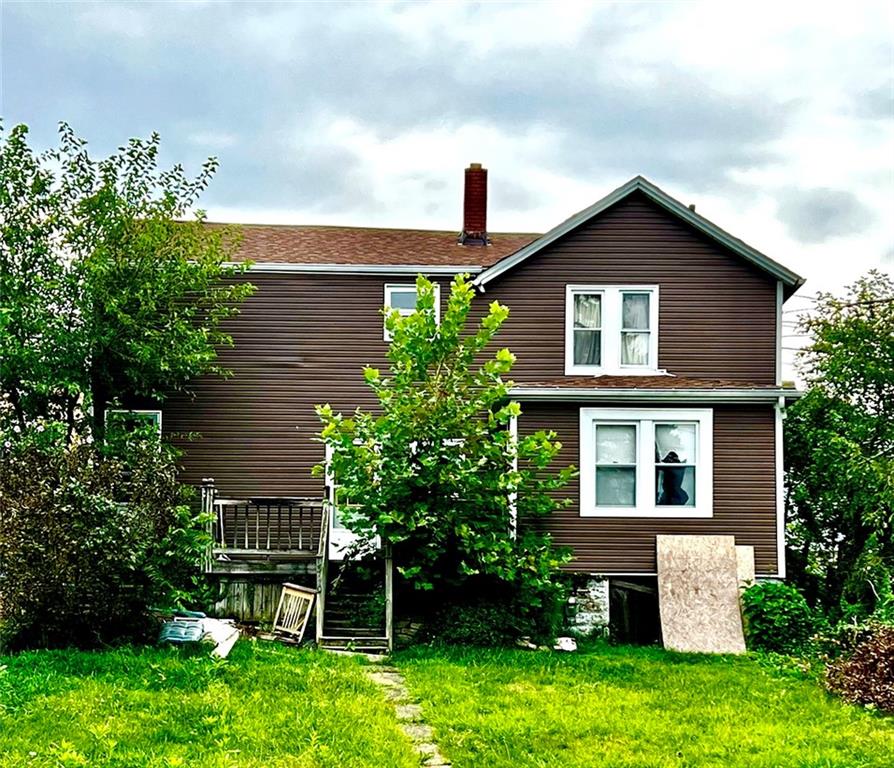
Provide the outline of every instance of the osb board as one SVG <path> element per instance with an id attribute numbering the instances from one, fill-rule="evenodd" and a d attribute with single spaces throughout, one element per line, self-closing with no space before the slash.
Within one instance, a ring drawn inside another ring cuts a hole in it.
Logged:
<path id="1" fill-rule="evenodd" d="M 753 546 L 740 545 L 736 545 L 735 548 L 737 563 L 737 580 L 740 589 L 744 589 L 751 585 L 755 582 L 755 559 Z"/>
<path id="2" fill-rule="evenodd" d="M 738 598 L 738 563 L 733 536 L 657 535 L 656 539 L 658 574 L 659 606 L 664 647 L 671 650 L 686 652 L 721 653 L 742 653 L 746 650 Z"/>

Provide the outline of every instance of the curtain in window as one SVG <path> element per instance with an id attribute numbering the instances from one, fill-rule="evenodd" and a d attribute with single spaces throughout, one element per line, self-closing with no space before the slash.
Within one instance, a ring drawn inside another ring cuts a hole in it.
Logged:
<path id="1" fill-rule="evenodd" d="M 578 294 L 574 295 L 574 365 L 592 365 L 597 366 L 601 364 L 601 295 Z"/>
<path id="2" fill-rule="evenodd" d="M 649 365 L 649 333 L 650 327 L 649 294 L 639 293 L 624 293 L 622 299 L 621 365 Z"/>
<path id="3" fill-rule="evenodd" d="M 624 330 L 649 330 L 649 294 L 638 294 L 628 293 L 623 295 L 622 321 Z"/>
<path id="4" fill-rule="evenodd" d="M 574 297 L 574 327 L 585 329 L 597 329 L 601 328 L 601 295 L 576 294 Z"/>
<path id="5" fill-rule="evenodd" d="M 649 362 L 649 333 L 636 333 L 624 332 L 621 334 L 622 350 L 622 357 L 621 361 L 623 365 L 647 365 Z"/>

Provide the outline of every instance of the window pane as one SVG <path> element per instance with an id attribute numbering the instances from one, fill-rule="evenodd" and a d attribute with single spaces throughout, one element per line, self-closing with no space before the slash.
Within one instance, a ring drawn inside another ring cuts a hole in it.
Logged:
<path id="1" fill-rule="evenodd" d="M 622 299 L 622 321 L 624 329 L 635 330 L 649 330 L 649 302 L 650 298 L 649 294 L 631 293 L 624 293 Z"/>
<path id="2" fill-rule="evenodd" d="M 601 465 L 610 464 L 636 464 L 636 427 L 632 425 L 614 425 L 600 424 L 595 426 L 596 432 L 596 463 Z"/>
<path id="3" fill-rule="evenodd" d="M 636 468 L 604 467 L 596 467 L 596 506 L 615 506 L 634 507 L 636 503 Z"/>
<path id="4" fill-rule="evenodd" d="M 673 423 L 655 424 L 655 450 L 657 463 L 676 463 L 695 464 L 696 436 L 696 424 L 688 423 L 677 424 Z"/>
<path id="5" fill-rule="evenodd" d="M 676 467 L 656 467 L 656 504 L 660 506 L 695 506 L 695 478 L 696 466 L 682 466 Z"/>
<path id="6" fill-rule="evenodd" d="M 417 296 L 415 289 L 403 289 L 399 290 L 391 290 L 389 300 L 391 309 L 414 311 L 416 307 Z"/>
<path id="7" fill-rule="evenodd" d="M 597 329 L 601 328 L 601 296 L 597 294 L 574 294 L 574 328 Z"/>
<path id="8" fill-rule="evenodd" d="M 601 364 L 601 331 L 578 330 L 574 330 L 574 365 L 592 365 L 597 366 Z"/>
<path id="9" fill-rule="evenodd" d="M 637 333 L 623 332 L 621 335 L 622 346 L 621 355 L 621 361 L 623 365 L 649 365 L 649 333 Z"/>

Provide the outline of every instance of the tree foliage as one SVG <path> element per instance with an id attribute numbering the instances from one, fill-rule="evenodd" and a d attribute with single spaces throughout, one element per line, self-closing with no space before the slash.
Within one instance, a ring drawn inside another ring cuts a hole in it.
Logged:
<path id="1" fill-rule="evenodd" d="M 221 325 L 253 287 L 234 278 L 246 268 L 226 266 L 238 242 L 237 232 L 206 226 L 203 213 L 190 213 L 218 167 L 210 158 L 195 179 L 178 166 L 159 171 L 159 136 L 131 140 L 105 160 L 92 160 L 83 141 L 63 123 L 57 148 L 38 154 L 28 144 L 28 129 L 21 124 L 0 137 L 0 466 L 0 638 L 17 645 L 92 644 L 134 635 L 146 620 L 147 608 L 194 601 L 200 594 L 197 565 L 207 543 L 204 525 L 188 504 L 189 489 L 177 482 L 176 453 L 150 429 L 106 441 L 104 411 L 110 402 L 138 397 L 159 401 L 200 374 L 218 371 L 217 347 L 233 342 Z"/>
<path id="2" fill-rule="evenodd" d="M 168 170 L 158 170 L 159 136 L 155 133 L 147 140 L 133 139 L 106 159 L 95 161 L 69 126 L 61 124 L 59 147 L 39 154 L 29 146 L 27 126 L 17 125 L 0 138 L 0 340 L 1 428 L 24 430 L 35 423 L 57 420 L 67 423 L 69 440 L 89 427 L 84 418 L 92 408 L 94 432 L 101 437 L 105 404 L 124 394 L 161 398 L 203 372 L 217 371 L 216 347 L 233 342 L 220 325 L 253 289 L 247 282 L 229 280 L 245 268 L 226 266 L 238 242 L 238 232 L 205 226 L 203 212 L 190 213 L 218 167 L 215 158 L 207 160 L 197 178 L 190 178 L 179 164 Z"/>
<path id="3" fill-rule="evenodd" d="M 889 276 L 873 271 L 850 287 L 843 298 L 821 293 L 813 311 L 801 319 L 802 330 L 813 337 L 801 358 L 801 370 L 808 384 L 807 394 L 788 409 L 786 423 L 786 497 L 788 521 L 789 559 L 793 578 L 811 599 L 828 608 L 834 616 L 868 613 L 892 599 L 892 575 L 894 571 L 894 283 Z"/>
<path id="4" fill-rule="evenodd" d="M 358 410 L 348 419 L 325 405 L 317 408 L 323 424 L 321 439 L 331 451 L 331 466 L 337 481 L 339 505 L 348 527 L 367 541 L 378 535 L 391 545 L 400 574 L 417 590 L 435 590 L 441 598 L 456 594 L 471 583 L 497 583 L 528 592 L 528 605 L 538 606 L 556 595 L 555 571 L 569 556 L 553 548 L 550 538 L 537 530 L 536 521 L 558 506 L 556 492 L 571 479 L 573 468 L 548 471 L 561 446 L 554 433 L 540 432 L 515 438 L 509 424 L 521 413 L 519 404 L 509 399 L 508 375 L 516 358 L 507 348 L 488 355 L 488 348 L 508 316 L 509 309 L 493 301 L 477 328 L 468 328 L 474 289 L 461 275 L 454 280 L 440 324 L 436 319 L 434 286 L 421 275 L 417 281 L 418 309 L 406 318 L 393 311 L 385 319 L 391 337 L 388 375 L 368 366 L 363 374 L 379 405 L 376 412 Z"/>

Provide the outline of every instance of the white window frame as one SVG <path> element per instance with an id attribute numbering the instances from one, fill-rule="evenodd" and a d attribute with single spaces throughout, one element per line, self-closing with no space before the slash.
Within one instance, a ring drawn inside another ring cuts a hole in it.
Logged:
<path id="1" fill-rule="evenodd" d="M 587 285 L 567 284 L 566 288 L 565 337 L 565 375 L 656 375 L 664 372 L 658 368 L 658 347 L 659 285 Z M 601 340 L 602 346 L 599 366 L 574 364 L 574 296 L 578 294 L 598 294 L 602 295 Z M 622 364 L 621 359 L 622 346 L 621 342 L 623 302 L 622 297 L 626 293 L 644 293 L 649 295 L 649 363 L 645 365 Z"/>
<path id="2" fill-rule="evenodd" d="M 416 292 L 417 288 L 415 283 L 386 283 L 384 286 L 384 307 L 387 313 L 391 311 L 391 295 L 395 290 L 404 291 L 411 289 Z M 440 321 L 440 283 L 433 283 L 434 287 L 434 298 L 435 320 L 438 325 Z M 383 339 L 387 342 L 391 341 L 391 337 L 383 319 Z M 398 309 L 402 317 L 406 317 L 416 310 Z M 417 294 L 417 306 L 418 304 L 418 292 Z"/>
<path id="3" fill-rule="evenodd" d="M 138 409 L 116 408 L 106 408 L 104 415 L 104 422 L 107 428 L 108 426 L 109 415 L 113 413 L 134 414 L 147 414 L 153 416 L 160 437 L 162 433 L 162 411 L 159 409 Z"/>
<path id="4" fill-rule="evenodd" d="M 579 426 L 580 450 L 580 517 L 617 517 L 670 519 L 685 518 L 713 518 L 713 409 L 643 409 L 581 408 Z M 637 438 L 636 507 L 597 507 L 595 501 L 595 424 L 638 424 Z M 656 502 L 656 488 L 654 446 L 654 424 L 667 422 L 697 423 L 695 467 L 696 467 L 695 506 L 659 506 Z"/>

